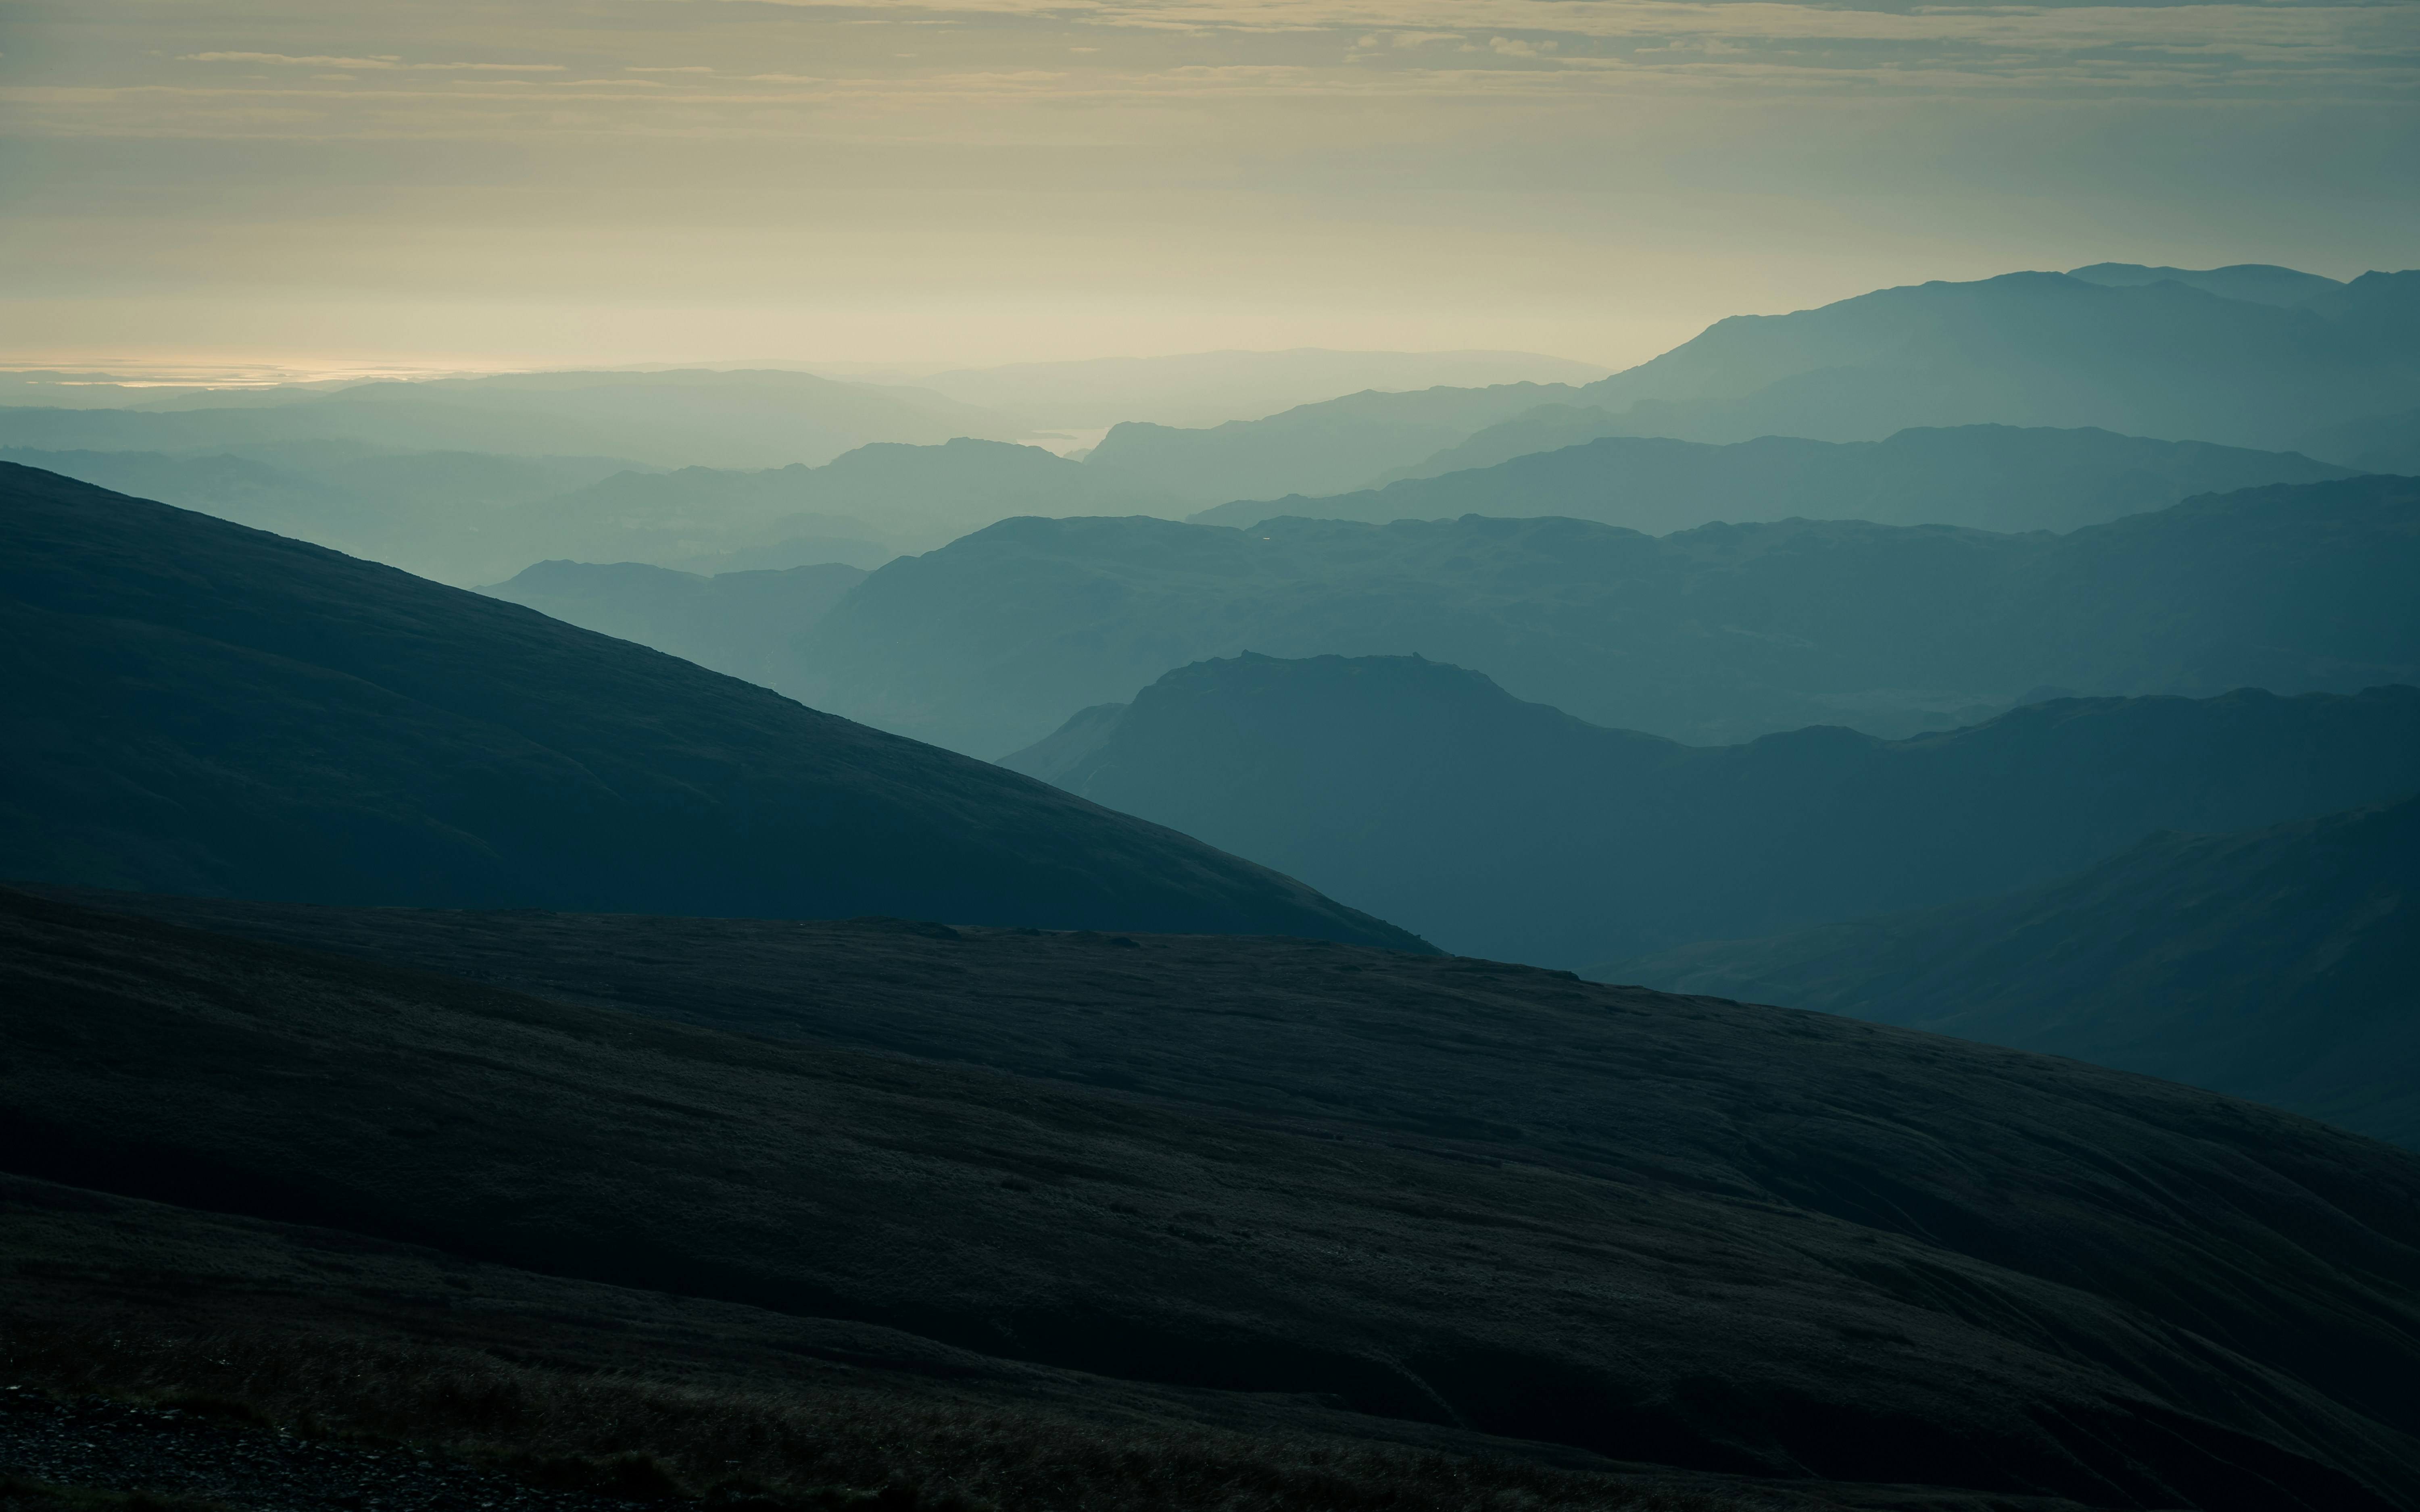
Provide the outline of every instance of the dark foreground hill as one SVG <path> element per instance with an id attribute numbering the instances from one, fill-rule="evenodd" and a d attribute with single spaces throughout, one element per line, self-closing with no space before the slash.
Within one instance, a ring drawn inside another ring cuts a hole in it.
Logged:
<path id="1" fill-rule="evenodd" d="M 1125 700 L 1174 666 L 1247 650 L 1285 656 L 1419 654 L 1484 671 L 1519 698 L 1547 702 L 1592 722 L 1713 744 L 1826 722 L 1895 736 L 1972 721 L 2042 686 L 2102 694 L 2212 694 L 2240 687 L 2348 692 L 2420 676 L 2420 479 L 2374 477 L 2216 495 L 2055 537 L 1809 519 L 1700 528 L 1662 538 L 1567 518 L 1353 523 L 1279 518 L 1246 532 L 1145 519 L 1013 520 L 879 570 L 801 641 L 796 670 L 775 685 L 820 707 L 977 755 L 996 756 L 1042 739 L 1079 708 Z"/>
<path id="2" fill-rule="evenodd" d="M 194 905 L 460 949 L 491 979 L 535 967 L 569 992 L 706 1008 L 748 1037 L 21 899 L 7 903 L 6 1155 L 21 1175 L 432 1246 L 470 1260 L 889 1328 L 990 1356 L 1199 1389 L 1329 1394 L 1353 1412 L 1548 1441 L 1619 1458 L 1765 1475 L 1929 1482 L 2142 1507 L 2385 1509 L 2420 1494 L 2420 1407 L 2404 1387 L 2420 1357 L 2420 1159 L 2254 1104 L 2113 1072 L 1835 1018 L 1589 985 L 1554 973 L 1300 941 L 1049 934 L 868 921 L 844 925 Z M 949 1055 L 1125 1085 L 1141 1099 L 768 1037 L 824 1033 L 947 1043 Z"/>
<path id="3" fill-rule="evenodd" d="M 1821 927 L 1774 939 L 1704 943 L 1594 969 L 1591 976 L 1805 1007 L 2090 1060 L 2282 1105 L 2406 1146 L 2420 1147 L 2420 797 L 2234 835 L 2160 834 L 2081 874 L 2022 892 Z"/>
<path id="4" fill-rule="evenodd" d="M 1451 518 L 1466 514 L 1510 517 L 1565 516 L 1661 534 L 1719 521 L 1853 518 L 1897 525 L 1945 524 L 2005 532 L 2064 532 L 2172 504 L 2191 496 L 2273 484 L 2303 484 L 2352 476 L 2353 471 L 2301 455 L 2120 436 L 2102 430 L 1971 426 L 1903 430 L 1880 442 L 1826 442 L 1772 436 L 1727 446 L 1609 433 L 1580 444 L 1333 498 L 1231 502 L 1189 517 L 1194 522 L 1246 527 L 1280 515 L 1367 521 Z"/>
<path id="5" fill-rule="evenodd" d="M 2060 699 L 2025 706 L 1973 727 L 1891 742 L 1830 726 L 1707 748 L 1591 725 L 1550 707 L 1515 701 L 1481 674 L 1416 658 L 1272 658 L 1249 656 L 1171 671 L 1127 705 L 1096 708 L 1003 764 L 1284 870 L 1462 952 L 1575 967 L 1622 954 L 1996 892 L 2086 866 L 2161 827 L 2222 830 L 2303 818 L 2406 792 L 2420 772 L 2420 687 L 2286 699 L 2249 689 L 2212 699 Z"/>
<path id="6" fill-rule="evenodd" d="M 1039 924 L 1275 932 L 1404 944 L 1410 938 L 1271 872 L 990 767 L 803 708 L 764 689 L 503 603 L 302 544 L 19 467 L 0 467 L 0 874 L 156 889 L 309 900 L 824 916 L 874 909 Z"/>

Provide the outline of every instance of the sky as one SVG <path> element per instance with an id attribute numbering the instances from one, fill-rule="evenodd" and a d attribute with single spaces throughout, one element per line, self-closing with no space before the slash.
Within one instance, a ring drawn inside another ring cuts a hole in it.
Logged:
<path id="1" fill-rule="evenodd" d="M 2339 277 L 2420 265 L 2420 5 L 1916 6 L 1673 0 L 998 0 L 968 5 L 706 0 L 0 0 L 0 363 L 338 372 L 764 358 L 915 367 L 1243 347 L 1528 349 L 1622 367 L 1730 315 L 1800 309 L 1885 285 L 2116 260 L 2194 267 L 2272 261 Z"/>

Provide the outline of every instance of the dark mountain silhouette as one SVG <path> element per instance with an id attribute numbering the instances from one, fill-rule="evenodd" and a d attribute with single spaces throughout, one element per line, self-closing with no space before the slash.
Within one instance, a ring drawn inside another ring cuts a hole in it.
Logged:
<path id="1" fill-rule="evenodd" d="M 2213 699 L 2051 699 L 1959 731 L 1887 742 L 1836 727 L 1815 727 L 1730 747 L 1699 748 L 1589 724 L 1550 707 L 1516 701 L 1481 674 L 1413 657 L 1280 659 L 1249 656 L 1181 668 L 1142 691 L 1130 705 L 1085 711 L 1056 735 L 1002 764 L 1276 867 L 1460 952 L 1571 966 L 1705 938 L 1747 936 L 1860 914 L 1993 893 L 2076 870 L 2160 828 L 2228 829 L 2307 817 L 2404 792 L 2420 770 L 2420 688 L 2284 698 L 2250 689 Z"/>
<path id="2" fill-rule="evenodd" d="M 783 570 L 746 570 L 709 576 L 628 563 L 599 564 L 557 561 L 536 563 L 507 581 L 479 591 L 524 606 L 565 623 L 657 649 L 721 673 L 761 684 L 789 663 L 788 641 L 814 624 L 869 574 L 844 563 L 808 565 Z"/>
<path id="3" fill-rule="evenodd" d="M 2124 437 L 2102 431 L 1978 425 L 1901 431 L 1880 442 L 1830 443 L 1778 437 L 1720 446 L 1659 438 L 1609 437 L 1484 467 L 1331 498 L 1231 502 L 1189 517 L 1194 522 L 1245 527 L 1280 515 L 1364 520 L 1454 518 L 1466 514 L 1524 517 L 1550 515 L 1590 519 L 1658 534 L 1716 522 L 1849 517 L 1900 525 L 1949 524 L 2004 532 L 2063 532 L 2171 504 L 2195 495 L 2276 483 L 2302 484 L 2351 476 L 2353 471 L 2300 455 Z"/>
<path id="4" fill-rule="evenodd" d="M 2344 288 L 2339 281 L 2274 265 L 2246 264 L 2202 270 L 2118 263 L 2103 263 L 2070 270 L 2067 276 L 2107 286 L 2136 286 L 2170 281 L 2228 299 L 2288 307 L 2309 304 L 2315 298 Z"/>
<path id="5" fill-rule="evenodd" d="M 1829 1017 L 1597 986 L 1526 968 L 1297 941 L 1019 933 L 869 920 L 834 924 L 217 906 L 258 918 L 466 948 L 500 980 L 474 982 L 11 897 L 0 902 L 11 1014 L 0 1019 L 1 1158 L 24 1177 L 429 1246 L 470 1261 L 837 1319 L 864 1329 L 860 1358 L 887 1365 L 910 1334 L 951 1349 L 1213 1392 L 1327 1393 L 1351 1411 L 1561 1443 L 1621 1458 L 1807 1480 L 1916 1481 L 2122 1505 L 2383 1512 L 2420 1493 L 2420 1409 L 2406 1387 L 2420 1355 L 2420 1158 L 2286 1114 L 2096 1067 Z M 517 995 L 504 984 L 536 967 L 550 990 L 708 1006 L 746 1035 Z M 1059 1067 L 1051 1081 L 807 1042 L 830 1025 L 850 1039 L 947 1041 L 950 1057 Z M 1145 1098 L 1082 1090 L 1069 1077 L 1119 1082 Z"/>
<path id="6" fill-rule="evenodd" d="M 2276 450 L 2322 426 L 2420 404 L 2420 347 L 2412 340 L 2414 273 L 2372 273 L 2292 309 L 2208 292 L 2173 280 L 2117 287 L 2058 273 L 2021 272 L 1971 283 L 1934 283 L 1884 290 L 1787 316 L 1729 317 L 1653 361 L 1576 389 L 1538 389 L 1535 402 L 1609 411 L 1626 434 L 1725 443 L 1779 435 L 1838 441 L 1879 440 L 1905 428 L 1988 424 L 2106 429 L 2124 435 Z M 1517 391 L 1492 389 L 1357 396 L 1198 433 L 1119 427 L 1094 455 L 1180 492 L 1193 484 L 1227 484 L 1223 498 L 1315 496 L 1376 486 L 1517 413 Z"/>
<path id="7" fill-rule="evenodd" d="M 1596 968 L 1591 975 L 1803 1007 L 2086 1059 L 2280 1105 L 2409 1147 L 2420 1147 L 2420 797 L 2234 835 L 2158 834 L 2081 874 L 2016 893 L 1823 926 L 1773 939 L 1704 943 Z"/>
<path id="8" fill-rule="evenodd" d="M 62 450 L 189 450 L 300 440 L 349 440 L 381 446 L 518 454 L 606 455 L 665 467 L 778 468 L 796 462 L 817 466 L 853 448 L 876 441 L 938 444 L 958 435 L 1007 439 L 1026 433 L 1029 422 L 924 392 L 844 382 L 791 371 L 700 371 L 551 373 L 362 384 L 335 391 L 270 392 L 245 401 L 219 394 L 188 395 L 172 402 L 212 407 L 162 410 L 0 408 L 0 445 Z"/>
<path id="9" fill-rule="evenodd" d="M 1828 722 L 1891 736 L 1973 721 L 2045 685 L 2093 693 L 2207 695 L 2240 687 L 2345 692 L 2420 676 L 2420 481 L 2378 477 L 2208 497 L 2059 536 L 1810 520 L 1706 527 L 1660 538 L 1570 518 L 1358 523 L 1277 518 L 1246 532 L 1143 519 L 1012 520 L 877 571 L 800 642 L 796 670 L 774 685 L 817 706 L 974 754 L 996 756 L 1042 739 L 1077 709 L 1126 699 L 1173 666 L 1249 650 L 1284 656 L 1420 654 L 1487 672 L 1517 698 L 1551 703 L 1589 721 L 1710 744 Z"/>
<path id="10" fill-rule="evenodd" d="M 0 790 L 0 876 L 303 900 L 809 916 L 888 911 L 1035 924 L 1262 931 L 1413 944 L 1391 927 L 1338 907 L 1290 880 L 987 766 L 818 714 L 760 688 L 499 602 L 303 544 L 14 466 L 0 466 L 0 607 L 8 630 Z"/>

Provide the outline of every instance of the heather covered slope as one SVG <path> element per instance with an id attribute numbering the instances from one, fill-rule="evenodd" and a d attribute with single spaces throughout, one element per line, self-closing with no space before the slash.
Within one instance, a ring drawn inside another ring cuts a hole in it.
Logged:
<path id="1" fill-rule="evenodd" d="M 468 927 L 494 980 L 516 944 L 570 991 L 657 981 L 747 1022 L 746 1037 L 12 897 L 4 905 L 11 1014 L 0 1087 L 23 1175 L 438 1246 L 474 1260 L 896 1328 L 965 1350 L 1180 1385 L 1336 1394 L 1353 1410 L 1548 1440 L 1628 1458 L 1770 1475 L 1930 1482 L 2143 1507 L 2386 1509 L 2420 1492 L 2420 1415 L 2403 1386 L 2420 1354 L 2420 1165 L 2411 1154 L 2266 1109 L 2121 1073 L 1844 1020 L 1583 984 L 1548 973 L 1298 941 L 1029 934 L 870 921 L 833 925 L 197 905 L 439 939 Z M 920 1032 L 985 1054 L 1110 1072 L 1176 1106 L 766 1037 L 832 1026 L 854 1038 Z"/>
<path id="2" fill-rule="evenodd" d="M 1947 524 L 2003 532 L 2063 532 L 2174 504 L 2190 496 L 2273 484 L 2303 484 L 2351 476 L 2354 471 L 2301 455 L 2120 436 L 2106 431 L 1974 425 L 1901 431 L 1880 442 L 1822 442 L 1775 436 L 1726 446 L 1613 434 L 1567 447 L 1334 498 L 1234 501 L 1188 517 L 1194 522 L 1246 527 L 1280 515 L 1367 521 L 1450 518 L 1468 514 L 1508 517 L 1566 516 L 1661 534 L 1719 521 L 1854 518 L 1896 525 Z"/>
<path id="3" fill-rule="evenodd" d="M 801 640 L 796 671 L 775 685 L 814 704 L 972 754 L 995 757 L 1046 737 L 1078 709 L 1126 699 L 1173 667 L 1246 651 L 1286 656 L 1419 654 L 1487 673 L 1517 698 L 1549 703 L 1593 723 L 1714 744 L 1825 723 L 1893 737 L 1979 719 L 2044 687 L 2098 694 L 2212 694 L 2240 687 L 2349 692 L 2420 675 L 2420 481 L 2374 477 L 2210 496 L 2055 537 L 1836 520 L 1710 526 L 1660 538 L 1567 517 L 1359 523 L 1275 518 L 1248 532 L 1144 519 L 1012 520 L 878 571 Z"/>
<path id="4" fill-rule="evenodd" d="M 1415 658 L 1243 658 L 1199 663 L 1170 673 L 1124 708 L 1094 709 L 1006 765 L 1272 865 L 1460 952 L 1575 967 L 1618 955 L 2003 891 L 2084 867 L 2159 828 L 2232 829 L 2308 817 L 2404 793 L 2420 768 L 2420 688 L 2285 699 L 2249 689 L 2213 699 L 2058 700 L 2023 707 L 1974 727 L 1889 742 L 1832 726 L 1707 748 L 1591 725 L 1547 706 L 1518 702 L 1479 673 Z"/>
<path id="5" fill-rule="evenodd" d="M 662 655 L 333 552 L 21 468 L 0 468 L 0 603 L 8 658 L 0 667 L 0 874 L 155 889 L 337 901 L 797 915 L 893 911 L 1035 924 L 1289 933 L 1410 945 L 1408 937 L 1269 872 L 988 766 L 869 730 Z"/>
<path id="6" fill-rule="evenodd" d="M 1600 978 L 1803 1007 L 2090 1060 L 2280 1105 L 2409 1147 L 2420 1147 L 2420 798 L 2234 834 L 2161 833 L 2080 874 L 2035 888 L 1914 912 L 1829 924 L 1777 938 L 1701 943 L 1592 969 Z"/>

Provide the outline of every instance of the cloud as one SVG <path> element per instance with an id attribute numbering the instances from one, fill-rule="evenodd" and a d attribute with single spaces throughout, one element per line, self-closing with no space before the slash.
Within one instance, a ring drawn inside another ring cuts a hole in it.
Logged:
<path id="1" fill-rule="evenodd" d="M 715 71 L 712 68 L 705 66 L 627 66 L 623 71 L 634 73 L 660 73 L 710 74 Z"/>
<path id="2" fill-rule="evenodd" d="M 178 61 L 226 62 L 300 66 L 363 70 L 436 70 L 563 71 L 564 65 L 527 63 L 411 63 L 402 61 L 398 55 L 376 55 L 365 57 L 314 55 L 291 55 L 263 52 L 214 51 L 179 55 Z"/>

